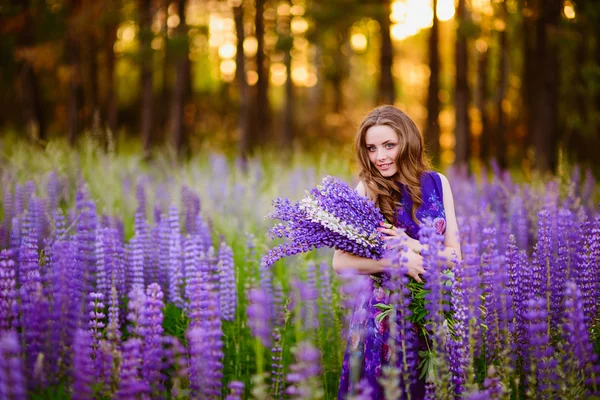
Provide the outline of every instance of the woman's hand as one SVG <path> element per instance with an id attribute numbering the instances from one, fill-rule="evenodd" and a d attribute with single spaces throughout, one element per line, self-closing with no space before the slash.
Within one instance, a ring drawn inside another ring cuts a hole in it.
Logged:
<path id="1" fill-rule="evenodd" d="M 384 234 L 383 240 L 385 241 L 394 240 L 394 242 L 399 243 L 408 244 L 411 239 L 403 230 L 392 225 L 386 222 L 380 222 L 381 226 L 376 229 Z M 386 244 L 386 248 L 390 248 L 390 245 Z"/>

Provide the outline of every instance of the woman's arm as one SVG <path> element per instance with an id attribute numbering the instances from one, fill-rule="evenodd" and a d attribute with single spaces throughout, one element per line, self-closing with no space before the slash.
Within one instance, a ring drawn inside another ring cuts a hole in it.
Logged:
<path id="1" fill-rule="evenodd" d="M 383 272 L 392 267 L 392 263 L 390 259 L 384 258 L 379 260 L 375 260 L 354 255 L 354 254 L 339 250 L 335 250 L 333 258 L 333 268 L 338 273 L 350 270 L 354 271 L 360 274 L 373 274 Z M 423 268 L 423 257 L 411 250 L 401 252 L 402 256 L 407 259 L 406 266 L 408 270 L 407 275 L 411 276 L 418 282 L 423 282 L 418 274 L 422 274 L 426 271 Z"/>

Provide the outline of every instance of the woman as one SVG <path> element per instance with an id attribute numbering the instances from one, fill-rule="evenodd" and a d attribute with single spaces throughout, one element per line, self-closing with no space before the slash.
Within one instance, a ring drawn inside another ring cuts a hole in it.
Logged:
<path id="1" fill-rule="evenodd" d="M 418 240 L 419 224 L 426 218 L 433 219 L 437 232 L 444 235 L 442 255 L 450 263 L 454 257 L 460 257 L 460 247 L 452 194 L 447 178 L 441 174 L 431 171 L 424 150 L 423 139 L 413 121 L 404 113 L 393 106 L 385 105 L 372 110 L 362 122 L 355 138 L 355 149 L 360 166 L 359 183 L 356 189 L 361 195 L 368 197 L 376 203 L 386 220 L 393 224 L 382 223 L 380 231 L 386 235 L 386 239 L 404 237 L 408 248 L 406 252 L 408 275 L 420 282 L 423 272 L 423 259 L 419 254 L 423 247 Z M 368 383 L 373 390 L 372 399 L 384 398 L 382 389 L 378 381 L 381 375 L 382 366 L 390 359 L 386 341 L 389 335 L 386 321 L 378 321 L 374 318 L 380 312 L 374 305 L 387 300 L 385 293 L 373 280 L 372 285 L 356 306 L 349 331 L 349 339 L 343 365 L 338 398 L 344 398 L 357 387 L 357 377 Z M 374 260 L 360 257 L 336 249 L 333 259 L 333 267 L 338 273 L 350 269 L 362 274 L 379 274 L 392 266 L 389 259 Z M 424 397 L 424 382 L 420 381 L 411 390 L 413 400 Z"/>

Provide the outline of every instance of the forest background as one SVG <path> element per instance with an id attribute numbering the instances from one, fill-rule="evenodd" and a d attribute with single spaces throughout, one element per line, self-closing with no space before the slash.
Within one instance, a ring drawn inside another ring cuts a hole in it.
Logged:
<path id="1" fill-rule="evenodd" d="M 232 155 L 246 156 L 259 151 L 340 151 L 351 155 L 352 138 L 361 119 L 374 106 L 385 103 L 399 106 L 418 123 L 436 165 L 497 163 L 498 167 L 555 171 L 562 158 L 600 170 L 600 132 L 600 3 L 593 0 L 324 0 L 228 0 L 8 0 L 0 4 L 0 136 L 25 137 L 43 147 L 54 138 L 63 138 L 73 145 L 84 135 L 94 137 L 108 148 L 132 141 L 145 157 L 151 157 L 157 150 L 184 157 L 216 149 Z"/>

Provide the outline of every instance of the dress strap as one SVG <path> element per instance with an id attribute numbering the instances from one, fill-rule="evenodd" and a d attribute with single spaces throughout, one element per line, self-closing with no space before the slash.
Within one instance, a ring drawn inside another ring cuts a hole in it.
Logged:
<path id="1" fill-rule="evenodd" d="M 437 172 L 431 170 L 430 175 L 433 180 L 434 184 L 434 188 L 440 200 L 443 201 L 443 191 L 442 184 L 440 176 Z"/>

